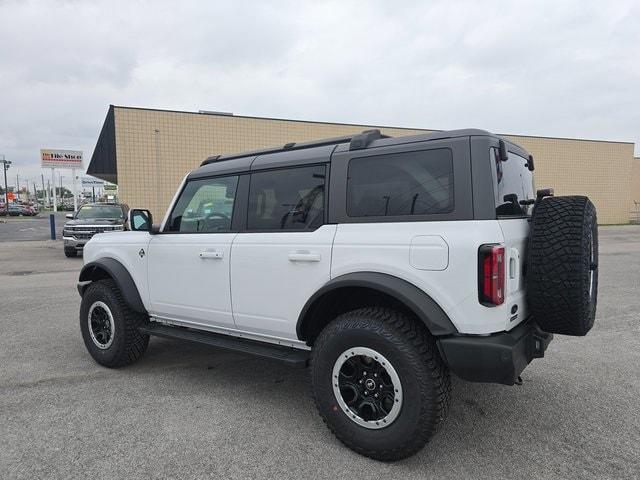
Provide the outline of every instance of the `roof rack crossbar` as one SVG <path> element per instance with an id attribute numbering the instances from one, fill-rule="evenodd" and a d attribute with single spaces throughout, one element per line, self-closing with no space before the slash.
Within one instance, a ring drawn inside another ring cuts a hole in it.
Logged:
<path id="1" fill-rule="evenodd" d="M 334 145 L 346 143 L 350 143 L 350 150 L 364 148 L 374 140 L 381 138 L 388 138 L 388 136 L 380 134 L 380 130 L 368 130 L 359 134 L 318 140 L 314 141 L 297 143 L 293 142 L 288 143 L 280 147 L 275 147 L 236 154 L 211 156 L 202 162 L 200 166 L 204 166 L 219 161 L 223 161 L 251 156 L 255 156 L 294 150 L 299 150 L 317 147 Z M 356 145 L 362 145 L 354 149 L 354 141 L 356 141 Z"/>

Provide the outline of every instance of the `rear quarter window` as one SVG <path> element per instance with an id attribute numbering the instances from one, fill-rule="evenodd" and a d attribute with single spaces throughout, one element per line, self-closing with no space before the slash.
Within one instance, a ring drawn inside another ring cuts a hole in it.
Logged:
<path id="1" fill-rule="evenodd" d="M 348 168 L 347 193 L 347 215 L 351 217 L 424 215 L 450 213 L 454 208 L 453 160 L 451 149 L 439 149 L 356 158 L 350 160 Z"/>

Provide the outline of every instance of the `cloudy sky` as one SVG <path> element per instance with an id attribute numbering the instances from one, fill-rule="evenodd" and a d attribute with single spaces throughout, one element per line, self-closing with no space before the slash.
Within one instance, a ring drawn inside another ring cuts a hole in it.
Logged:
<path id="1" fill-rule="evenodd" d="M 640 142 L 640 2 L 636 1 L 420 1 L 251 2 L 235 1 L 54 1 L 42 2 L 0 0 L 0 152 L 13 162 L 8 182 L 15 185 L 15 173 L 30 180 L 40 179 L 39 149 L 43 147 L 81 149 L 89 160 L 109 104 L 188 110 L 219 110 L 248 115 L 442 129 L 476 127 L 506 133 L 620 140 Z"/>

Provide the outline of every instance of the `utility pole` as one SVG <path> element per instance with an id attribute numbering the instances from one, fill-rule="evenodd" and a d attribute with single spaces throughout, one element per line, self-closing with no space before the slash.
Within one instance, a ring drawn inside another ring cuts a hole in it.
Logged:
<path id="1" fill-rule="evenodd" d="M 63 181 L 62 181 L 64 177 L 60 174 L 59 173 L 60 187 L 59 193 L 60 197 L 60 201 L 63 206 L 63 211 L 64 209 L 64 202 L 63 185 Z"/>
<path id="2" fill-rule="evenodd" d="M 43 205 L 45 201 L 45 191 L 44 176 L 42 172 L 41 175 L 42 184 L 43 198 Z M 49 194 L 48 189 L 46 192 L 46 197 L 47 203 L 48 205 Z"/>
<path id="3" fill-rule="evenodd" d="M 156 214 L 159 216 L 161 208 L 160 176 L 160 129 L 154 129 L 155 137 L 156 171 Z"/>
<path id="4" fill-rule="evenodd" d="M 5 205 L 7 216 L 9 212 L 8 192 L 7 179 L 7 170 L 10 166 L 12 162 L 7 160 L 6 159 L 4 155 L 1 155 L 2 159 L 1 161 L 3 164 L 4 179 L 5 191 Z"/>

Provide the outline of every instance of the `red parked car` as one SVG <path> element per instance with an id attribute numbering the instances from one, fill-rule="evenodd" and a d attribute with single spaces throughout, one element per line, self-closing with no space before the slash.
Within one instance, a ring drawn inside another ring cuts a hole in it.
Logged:
<path id="1" fill-rule="evenodd" d="M 26 205 L 22 205 L 21 215 L 26 216 L 35 216 L 39 213 L 38 212 L 33 206 Z"/>

